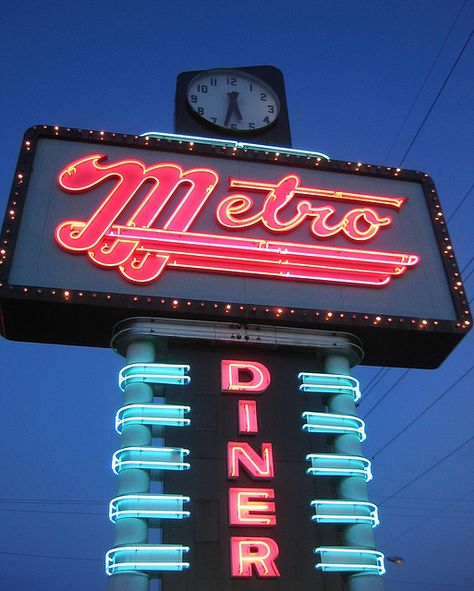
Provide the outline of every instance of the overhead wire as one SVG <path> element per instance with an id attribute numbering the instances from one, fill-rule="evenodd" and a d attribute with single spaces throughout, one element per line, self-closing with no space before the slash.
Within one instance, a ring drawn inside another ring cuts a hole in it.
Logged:
<path id="1" fill-rule="evenodd" d="M 395 536 L 389 539 L 385 544 L 391 543 L 399 539 L 405 535 L 416 529 L 431 519 L 435 517 L 429 516 L 424 516 L 423 519 L 418 522 L 402 532 L 400 532 Z M 468 490 L 468 492 L 440 508 L 439 511 L 445 511 L 450 507 L 460 502 L 463 502 L 465 498 L 471 495 L 474 491 L 474 489 Z"/>
<path id="2" fill-rule="evenodd" d="M 453 211 L 446 220 L 448 224 L 460 209 L 472 191 L 474 187 L 474 182 L 461 199 Z"/>
<path id="3" fill-rule="evenodd" d="M 471 436 L 452 450 L 440 459 L 436 461 L 409 481 L 400 487 L 390 495 L 383 500 L 379 503 L 379 507 L 385 504 L 389 500 L 394 497 L 407 488 L 451 457 L 465 447 L 474 440 L 474 436 Z"/>
<path id="4" fill-rule="evenodd" d="M 451 68 L 444 81 L 432 102 L 425 116 L 418 127 L 399 164 L 400 168 L 402 166 L 405 160 L 418 137 L 441 95 L 452 75 L 457 65 L 462 57 L 470 42 L 474 33 L 474 28 L 470 33 Z"/>
<path id="5" fill-rule="evenodd" d="M 37 554 L 16 552 L 6 551 L 0 551 L 1 556 L 2 555 L 19 556 L 24 557 L 39 558 L 43 558 L 63 560 L 93 561 L 96 562 L 103 562 L 103 560 L 98 558 L 92 558 L 73 556 L 66 556 L 43 554 Z"/>
<path id="6" fill-rule="evenodd" d="M 407 369 L 385 393 L 384 395 L 379 398 L 377 402 L 373 405 L 365 415 L 363 418 L 366 419 L 368 415 L 370 415 L 373 411 L 395 388 L 406 376 L 412 370 L 408 369 Z"/>
<path id="7" fill-rule="evenodd" d="M 424 89 L 427 82 L 430 77 L 433 70 L 450 37 L 453 30 L 468 0 L 464 0 L 457 13 L 448 32 L 435 57 L 408 111 L 400 126 L 394 139 L 385 156 L 385 161 L 387 161 L 395 145 L 413 110 L 416 105 L 421 94 Z"/>
<path id="8" fill-rule="evenodd" d="M 373 454 L 372 459 L 376 457 L 397 439 L 405 432 L 416 422 L 432 408 L 447 394 L 461 382 L 474 368 L 474 364 L 467 370 L 458 378 L 447 388 L 434 400 L 422 411 L 415 416 L 408 424 L 399 431 L 387 442 L 376 452 Z"/>

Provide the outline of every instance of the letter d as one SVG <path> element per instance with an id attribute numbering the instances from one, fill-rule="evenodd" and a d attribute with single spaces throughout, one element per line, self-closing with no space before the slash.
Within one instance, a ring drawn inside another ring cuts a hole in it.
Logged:
<path id="1" fill-rule="evenodd" d="M 268 387 L 270 383 L 270 372 L 263 364 L 253 361 L 221 360 L 221 390 L 224 392 L 247 392 L 260 393 L 265 391 Z"/>

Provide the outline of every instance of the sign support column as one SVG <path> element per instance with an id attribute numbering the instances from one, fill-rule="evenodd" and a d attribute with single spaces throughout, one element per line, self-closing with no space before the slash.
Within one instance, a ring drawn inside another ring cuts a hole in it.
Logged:
<path id="1" fill-rule="evenodd" d="M 374 538 L 371 525 L 367 523 L 357 523 L 345 526 L 343 534 L 344 543 L 349 547 L 356 547 L 374 551 Z M 348 476 L 340 480 L 339 487 L 339 498 L 350 501 L 368 501 L 367 486 L 365 479 L 355 476 Z M 347 591 L 383 591 L 383 579 L 380 575 L 362 573 L 349 575 L 347 579 Z M 346 433 L 334 437 L 334 452 L 351 456 L 362 456 L 362 448 L 359 437 L 354 433 Z M 343 415 L 357 416 L 357 410 L 353 397 L 342 394 L 336 394 L 329 397 L 328 402 L 328 412 Z M 331 353 L 326 356 L 324 362 L 325 372 L 329 374 L 350 375 L 350 363 L 348 357 L 341 353 Z"/>

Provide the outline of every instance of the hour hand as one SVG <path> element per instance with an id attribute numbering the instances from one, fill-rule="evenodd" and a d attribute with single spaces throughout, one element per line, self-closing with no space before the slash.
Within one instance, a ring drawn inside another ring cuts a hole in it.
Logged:
<path id="1" fill-rule="evenodd" d="M 235 113 L 236 118 L 240 121 L 242 120 L 242 116 L 239 107 L 237 103 L 237 97 L 239 96 L 239 92 L 233 91 L 228 93 L 229 101 L 225 119 L 224 125 L 227 126 L 233 113 Z"/>

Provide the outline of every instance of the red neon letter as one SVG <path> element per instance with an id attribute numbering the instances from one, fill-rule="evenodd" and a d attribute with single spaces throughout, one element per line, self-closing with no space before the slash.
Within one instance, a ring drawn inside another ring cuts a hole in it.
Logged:
<path id="1" fill-rule="evenodd" d="M 256 400 L 239 400 L 239 434 L 252 434 L 258 432 L 258 425 L 256 404 Z"/>
<path id="2" fill-rule="evenodd" d="M 274 496 L 274 489 L 268 488 L 229 488 L 229 525 L 234 526 L 260 526 L 267 527 L 274 526 L 276 522 Z"/>
<path id="3" fill-rule="evenodd" d="M 267 578 L 281 576 L 275 562 L 279 552 L 278 544 L 272 539 L 267 537 L 231 537 L 231 577 L 248 578 L 252 576 L 252 565 L 258 577 Z"/>
<path id="4" fill-rule="evenodd" d="M 221 387 L 222 391 L 239 392 L 243 391 L 246 392 L 260 393 L 266 390 L 270 383 L 270 374 L 267 368 L 263 364 L 253 361 L 222 360 L 221 365 Z M 245 374 L 250 375 L 250 380 L 246 378 Z"/>
<path id="5" fill-rule="evenodd" d="M 228 478 L 233 479 L 238 478 L 240 474 L 240 463 L 250 476 L 255 479 L 270 479 L 274 477 L 273 455 L 271 443 L 262 443 L 261 446 L 262 451 L 260 456 L 248 443 L 242 442 L 229 442 L 227 453 Z"/>

